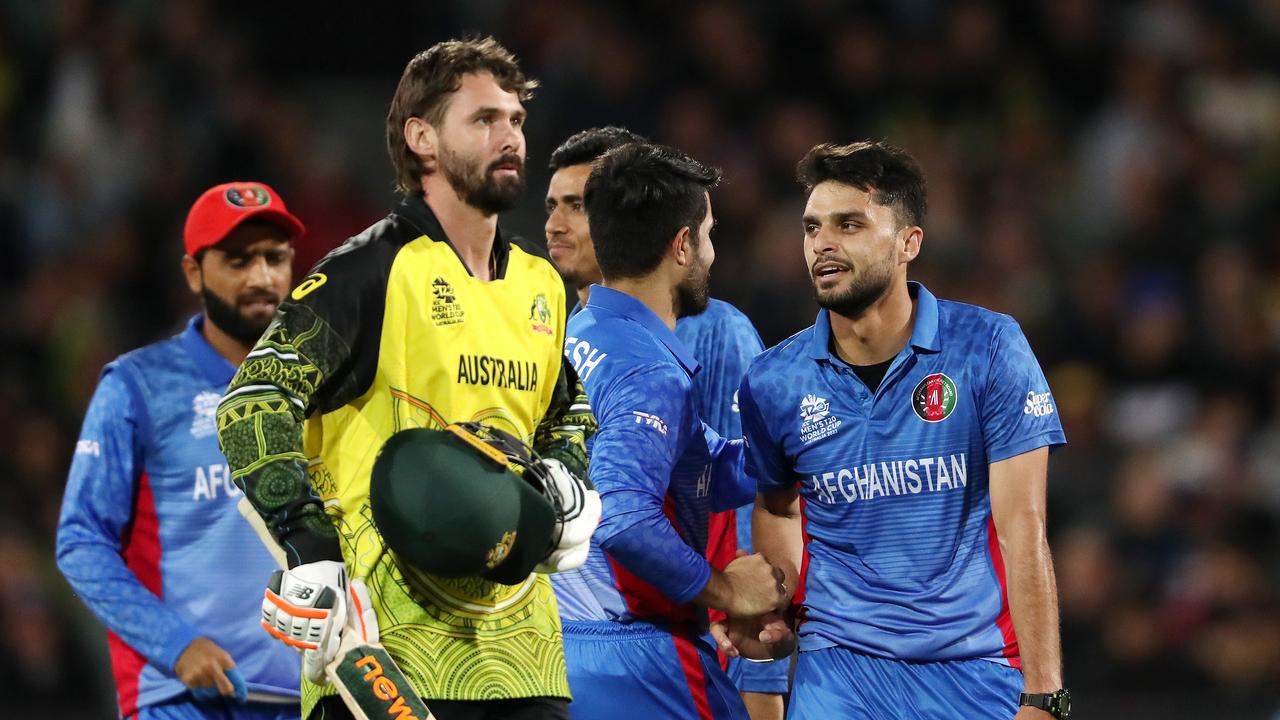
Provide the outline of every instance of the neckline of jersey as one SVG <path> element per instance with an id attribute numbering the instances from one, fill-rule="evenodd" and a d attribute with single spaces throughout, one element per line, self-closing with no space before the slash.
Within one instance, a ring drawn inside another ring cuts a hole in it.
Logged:
<path id="1" fill-rule="evenodd" d="M 683 368 L 692 377 L 702 368 L 687 347 L 663 321 L 649 308 L 639 300 L 625 293 L 602 286 L 592 284 L 585 308 L 598 308 L 611 312 L 638 323 L 669 350 Z"/>

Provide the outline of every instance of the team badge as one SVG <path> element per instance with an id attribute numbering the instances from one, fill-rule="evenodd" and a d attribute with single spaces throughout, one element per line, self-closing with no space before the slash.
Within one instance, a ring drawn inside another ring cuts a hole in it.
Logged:
<path id="1" fill-rule="evenodd" d="M 439 326 L 454 325 L 464 321 L 464 311 L 458 302 L 453 287 L 442 277 L 436 277 L 432 282 L 433 299 L 431 316 L 435 325 Z"/>
<path id="2" fill-rule="evenodd" d="M 513 531 L 507 531 L 503 536 L 499 542 L 487 552 L 484 565 L 487 569 L 491 570 L 503 562 L 508 556 L 517 536 L 517 532 Z"/>
<path id="3" fill-rule="evenodd" d="M 535 297 L 532 304 L 529 318 L 531 322 L 531 327 L 534 331 L 550 335 L 554 333 L 550 326 L 551 312 L 549 304 L 544 294 L 538 293 Z"/>
<path id="4" fill-rule="evenodd" d="M 216 411 L 221 399 L 221 395 L 215 392 L 205 391 L 194 396 L 192 403 L 194 416 L 190 432 L 194 438 L 203 438 L 213 435 L 216 431 Z"/>
<path id="5" fill-rule="evenodd" d="M 942 421 L 951 415 L 955 408 L 958 398 L 956 385 L 946 374 L 935 373 L 925 377 L 915 388 L 911 398 L 912 406 L 918 417 L 927 422 L 933 423 Z"/>
<path id="6" fill-rule="evenodd" d="M 270 197 L 264 188 L 257 186 L 247 185 L 227 188 L 223 196 L 230 205 L 239 208 L 253 208 L 264 207 L 270 204 Z"/>
<path id="7" fill-rule="evenodd" d="M 840 419 L 831 413 L 829 401 L 812 393 L 804 396 L 800 403 L 799 412 L 801 417 L 800 436 L 803 444 L 808 444 L 835 434 L 842 423 Z"/>

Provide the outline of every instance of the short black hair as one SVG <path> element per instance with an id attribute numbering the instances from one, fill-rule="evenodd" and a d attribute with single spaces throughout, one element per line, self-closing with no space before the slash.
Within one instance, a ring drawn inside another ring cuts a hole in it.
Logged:
<path id="1" fill-rule="evenodd" d="M 596 160 L 614 148 L 633 143 L 648 143 L 647 139 L 624 128 L 616 126 L 605 126 L 581 131 L 568 138 L 550 155 L 549 170 L 553 173 L 565 167 L 590 163 Z"/>
<path id="2" fill-rule="evenodd" d="M 645 276 L 660 264 L 669 243 L 682 228 L 688 227 L 695 238 L 708 210 L 705 195 L 720 181 L 721 171 L 697 161 L 679 150 L 662 145 L 632 143 L 615 148 L 599 159 L 586 180 L 584 194 L 590 232 L 601 272 L 605 279 Z"/>
<path id="3" fill-rule="evenodd" d="M 900 148 L 879 141 L 864 141 L 841 145 L 828 143 L 815 146 L 797 164 L 797 179 L 809 194 L 817 184 L 826 181 L 833 181 L 849 185 L 870 193 L 877 204 L 893 208 L 899 222 L 905 225 L 922 226 L 927 210 L 927 193 L 925 177 L 920 167 L 913 157 Z"/>

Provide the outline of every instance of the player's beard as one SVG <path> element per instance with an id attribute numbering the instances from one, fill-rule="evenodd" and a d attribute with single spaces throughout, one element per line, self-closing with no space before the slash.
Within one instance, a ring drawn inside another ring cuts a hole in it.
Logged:
<path id="1" fill-rule="evenodd" d="M 600 283 L 601 279 L 598 270 L 594 275 L 581 266 L 588 264 L 580 258 L 582 251 L 580 243 L 573 256 L 564 266 L 556 265 L 557 270 L 563 281 L 572 287 L 579 290 L 593 283 Z M 589 238 L 586 242 L 590 242 Z"/>
<path id="2" fill-rule="evenodd" d="M 513 208 L 525 189 L 525 165 L 523 159 L 513 153 L 502 155 L 481 170 L 480 160 L 455 152 L 441 143 L 438 164 L 446 179 L 462 201 L 488 215 L 493 215 Z M 517 171 L 516 178 L 499 180 L 493 174 L 499 165 L 514 165 Z"/>
<path id="3" fill-rule="evenodd" d="M 270 299 L 278 304 L 281 299 L 272 293 L 266 292 L 254 293 L 239 297 L 233 305 L 216 294 L 206 284 L 201 292 L 206 320 L 234 339 L 246 345 L 256 344 L 266 330 L 274 316 L 262 318 L 248 316 L 239 309 L 239 305 L 261 299 Z"/>
<path id="4" fill-rule="evenodd" d="M 709 268 L 698 258 L 691 267 L 684 280 L 674 288 L 675 313 L 677 318 L 687 317 L 700 314 L 707 309 L 709 302 Z"/>
<path id="5" fill-rule="evenodd" d="M 824 291 L 818 289 L 818 279 L 811 274 L 812 287 L 818 304 L 829 311 L 850 319 L 858 318 L 887 293 L 891 283 L 894 266 L 894 257 L 891 253 L 882 263 L 868 265 L 860 271 L 850 265 L 849 272 L 851 276 L 848 285 L 844 289 L 836 288 Z M 815 263 L 825 258 L 817 258 Z"/>
<path id="6" fill-rule="evenodd" d="M 594 281 L 588 278 L 585 273 L 576 269 L 558 268 L 561 277 L 563 281 L 575 289 L 580 289 L 594 282 L 598 282 L 598 280 Z"/>

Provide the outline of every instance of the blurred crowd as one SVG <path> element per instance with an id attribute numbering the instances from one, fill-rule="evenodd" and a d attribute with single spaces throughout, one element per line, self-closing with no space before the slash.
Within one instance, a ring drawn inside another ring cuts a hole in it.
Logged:
<path id="1" fill-rule="evenodd" d="M 1071 444 L 1050 462 L 1050 526 L 1061 597 L 1066 682 L 1092 717 L 1272 717 L 1280 708 L 1280 5 L 1270 0 L 1076 0 L 848 3 L 837 0 L 600 3 L 587 0 L 490 0 L 452 4 L 369 2 L 328 15 L 319 5 L 138 0 L 11 0 L 0 6 L 0 461 L 8 497 L 0 513 L 0 710 L 55 702 L 67 717 L 106 717 L 113 707 L 102 631 L 73 597 L 53 566 L 52 546 L 62 489 L 82 414 L 103 364 L 122 352 L 175 331 L 196 307 L 179 275 L 181 221 L 198 192 L 219 181 L 251 178 L 272 183 L 311 230 L 298 252 L 297 278 L 327 250 L 380 217 L 392 199 L 382 134 L 386 107 L 403 65 L 414 52 L 467 30 L 494 33 L 543 84 L 529 107 L 529 196 L 502 224 L 523 236 L 540 237 L 547 156 L 570 133 L 599 124 L 622 124 L 724 168 L 726 180 L 713 197 L 717 219 L 713 293 L 745 310 L 770 345 L 810 324 L 815 311 L 801 254 L 801 191 L 794 181 L 794 163 L 815 142 L 881 138 L 910 150 L 922 163 L 930 184 L 924 250 L 910 272 L 939 295 L 1010 313 L 1020 321 L 1046 370 Z"/>

